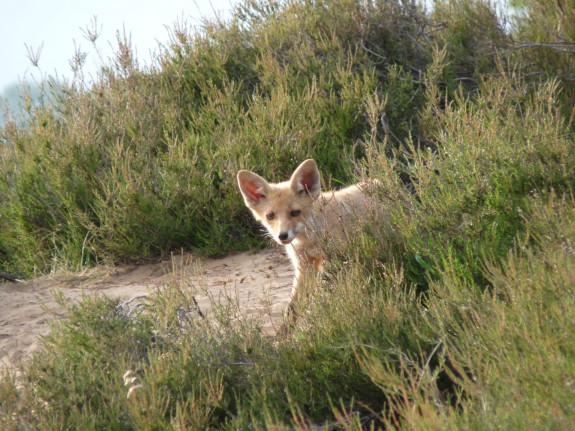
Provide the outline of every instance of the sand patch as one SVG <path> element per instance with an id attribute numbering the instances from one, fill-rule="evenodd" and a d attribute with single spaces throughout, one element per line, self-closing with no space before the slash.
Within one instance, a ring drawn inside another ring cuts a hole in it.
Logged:
<path id="1" fill-rule="evenodd" d="M 219 259 L 196 259 L 191 255 L 177 256 L 169 261 L 123 266 L 111 269 L 97 269 L 81 274 L 45 277 L 18 283 L 0 283 L 0 367 L 13 366 L 42 347 L 41 337 L 49 334 L 50 329 L 48 323 L 52 317 L 45 309 L 59 311 L 52 292 L 61 292 L 69 301 L 80 301 L 83 295 L 104 295 L 114 298 L 128 299 L 138 295 L 146 295 L 172 281 L 187 284 L 194 291 L 197 302 L 203 313 L 209 315 L 211 308 L 211 297 L 221 302 L 231 298 L 235 301 L 242 316 L 261 320 L 264 331 L 272 334 L 281 323 L 282 316 L 288 304 L 294 275 L 292 265 L 281 249 L 271 248 L 256 253 L 245 252 Z"/>

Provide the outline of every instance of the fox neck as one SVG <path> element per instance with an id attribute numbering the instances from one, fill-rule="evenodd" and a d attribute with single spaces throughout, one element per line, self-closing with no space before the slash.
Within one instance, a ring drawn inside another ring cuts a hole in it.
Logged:
<path id="1" fill-rule="evenodd" d="M 309 264 L 313 264 L 318 271 L 324 258 L 324 254 L 316 234 L 313 230 L 306 227 L 299 234 L 290 244 L 285 245 L 287 251 L 295 265 L 301 269 Z"/>
<path id="2" fill-rule="evenodd" d="M 303 249 L 315 248 L 318 242 L 316 230 L 316 226 L 308 219 L 305 226 L 294 239 L 291 243 L 296 250 Z"/>

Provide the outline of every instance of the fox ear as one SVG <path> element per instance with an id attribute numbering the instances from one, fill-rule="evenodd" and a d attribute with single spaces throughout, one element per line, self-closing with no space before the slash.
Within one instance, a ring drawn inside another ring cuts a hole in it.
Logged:
<path id="1" fill-rule="evenodd" d="M 291 178 L 291 186 L 293 191 L 297 193 L 298 192 L 305 191 L 314 199 L 318 198 L 321 192 L 321 180 L 319 171 L 316 162 L 312 159 L 308 159 L 301 164 L 294 172 Z"/>
<path id="2" fill-rule="evenodd" d="M 237 178 L 240 190 L 248 207 L 256 207 L 261 201 L 261 200 L 266 198 L 268 191 L 268 184 L 261 176 L 249 171 L 242 170 L 238 172 Z"/>

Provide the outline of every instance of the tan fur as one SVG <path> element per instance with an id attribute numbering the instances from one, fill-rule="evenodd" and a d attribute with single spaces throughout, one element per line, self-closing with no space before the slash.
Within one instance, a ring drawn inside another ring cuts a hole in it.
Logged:
<path id="1" fill-rule="evenodd" d="M 361 183 L 336 191 L 321 192 L 321 183 L 320 174 L 315 161 L 309 158 L 295 170 L 290 180 L 272 185 L 255 173 L 243 170 L 238 173 L 238 183 L 247 207 L 251 210 L 255 218 L 265 226 L 274 240 L 284 246 L 294 265 L 295 275 L 291 298 L 292 302 L 297 299 L 298 288 L 309 269 L 321 270 L 322 264 L 326 257 L 318 237 L 325 235 L 337 241 L 347 241 L 347 226 L 352 220 L 365 215 L 375 204 L 364 190 L 370 183 Z"/>

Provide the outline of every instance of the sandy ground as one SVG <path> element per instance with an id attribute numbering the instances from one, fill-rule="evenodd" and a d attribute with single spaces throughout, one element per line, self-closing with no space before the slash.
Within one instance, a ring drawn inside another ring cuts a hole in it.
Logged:
<path id="1" fill-rule="evenodd" d="M 53 292 L 61 292 L 69 301 L 80 301 L 83 295 L 105 295 L 115 298 L 128 299 L 138 295 L 148 295 L 156 289 L 160 289 L 170 281 L 176 279 L 188 286 L 193 293 L 203 314 L 209 315 L 212 303 L 209 297 L 222 301 L 232 298 L 239 303 L 239 309 L 246 318 L 261 319 L 263 330 L 271 334 L 281 324 L 282 316 L 289 302 L 293 273 L 292 265 L 281 249 L 271 248 L 257 253 L 246 252 L 219 259 L 196 259 L 191 255 L 176 256 L 169 261 L 117 267 L 112 269 L 97 269 L 81 274 L 51 276 L 17 283 L 0 283 L 0 368 L 14 366 L 34 352 L 42 348 L 42 336 L 49 334 L 50 329 L 48 323 L 53 315 L 45 310 L 59 310 Z"/>

